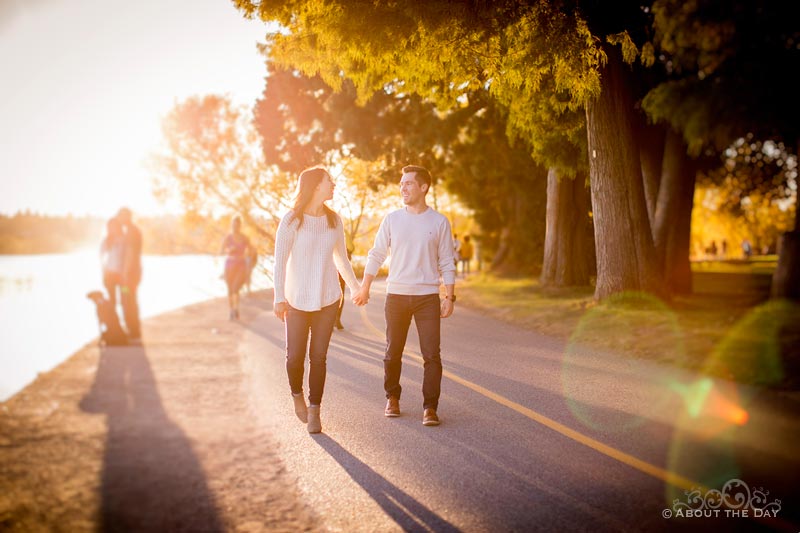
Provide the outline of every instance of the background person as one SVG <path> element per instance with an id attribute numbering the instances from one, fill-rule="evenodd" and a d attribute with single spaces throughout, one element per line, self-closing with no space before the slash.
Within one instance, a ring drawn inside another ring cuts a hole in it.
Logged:
<path id="1" fill-rule="evenodd" d="M 465 235 L 461 246 L 459 252 L 459 262 L 461 263 L 461 267 L 462 275 L 470 274 L 470 262 L 473 255 L 473 246 L 469 235 Z"/>
<path id="2" fill-rule="evenodd" d="M 231 219 L 231 231 L 224 237 L 221 249 L 226 256 L 224 271 L 224 277 L 227 288 L 229 308 L 229 320 L 239 319 L 239 293 L 247 278 L 248 274 L 247 258 L 251 248 L 249 240 L 241 231 L 241 217 L 237 215 Z"/>
<path id="3" fill-rule="evenodd" d="M 124 256 L 125 236 L 122 225 L 118 218 L 114 217 L 107 221 L 106 228 L 106 234 L 101 243 L 100 249 L 101 261 L 101 267 L 103 283 L 106 290 L 109 301 L 116 314 L 117 294 L 122 282 L 123 269 L 124 265 Z"/>
<path id="4" fill-rule="evenodd" d="M 117 217 L 120 221 L 124 230 L 124 262 L 121 289 L 121 300 L 125 325 L 127 330 L 130 342 L 135 343 L 140 342 L 141 337 L 139 308 L 138 303 L 138 287 L 142 278 L 142 237 L 140 229 L 133 223 L 131 209 L 124 207 L 119 210 Z"/>
<path id="5" fill-rule="evenodd" d="M 749 240 L 748 239 L 744 239 L 742 243 L 742 247 L 743 253 L 745 259 L 749 259 L 752 255 L 752 246 Z"/>

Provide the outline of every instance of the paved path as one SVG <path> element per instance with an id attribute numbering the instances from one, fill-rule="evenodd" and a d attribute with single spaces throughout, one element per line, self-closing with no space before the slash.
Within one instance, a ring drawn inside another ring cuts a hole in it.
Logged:
<path id="1" fill-rule="evenodd" d="M 270 294 L 246 297 L 241 322 L 228 322 L 225 299 L 194 305 L 145 321 L 145 346 L 102 350 L 92 343 L 0 406 L 0 531 L 404 531 L 469 532 L 544 531 L 798 530 L 798 403 L 794 399 L 699 378 L 670 368 L 582 350 L 482 316 L 461 306 L 444 322 L 443 355 L 445 366 L 439 428 L 421 426 L 421 368 L 413 327 L 404 365 L 401 418 L 383 417 L 383 298 L 377 286 L 370 304 L 362 311 L 348 304 L 343 319 L 347 329 L 334 333 L 328 360 L 329 371 L 323 406 L 324 433 L 311 437 L 293 415 L 285 372 L 283 325 L 272 315 Z M 684 491 L 698 485 L 720 491 L 733 479 L 766 493 L 758 507 L 781 500 L 777 522 L 725 517 L 736 500 L 718 506 L 722 517 L 683 521 L 661 517 L 689 500 Z"/>
<path id="2" fill-rule="evenodd" d="M 442 324 L 445 371 L 440 409 L 441 427 L 422 427 L 421 385 L 422 369 L 413 325 L 403 367 L 402 417 L 394 419 L 383 418 L 382 363 L 383 298 L 380 287 L 374 288 L 371 303 L 362 312 L 348 304 L 343 320 L 347 329 L 335 332 L 328 358 L 328 375 L 323 405 L 323 434 L 310 436 L 293 414 L 284 370 L 282 325 L 272 314 L 269 304 L 251 321 L 239 347 L 249 400 L 261 423 L 274 436 L 289 474 L 295 478 L 303 498 L 328 530 L 339 531 L 571 531 L 703 529 L 750 530 L 798 530 L 798 460 L 796 450 L 800 429 L 796 400 L 709 380 L 670 368 L 581 350 L 460 308 Z M 732 506 L 723 504 L 710 520 L 663 519 L 665 509 L 676 513 L 675 501 L 688 502 L 686 491 L 694 486 L 722 491 L 728 480 L 742 479 L 738 492 L 763 488 L 780 520 L 739 519 Z"/>

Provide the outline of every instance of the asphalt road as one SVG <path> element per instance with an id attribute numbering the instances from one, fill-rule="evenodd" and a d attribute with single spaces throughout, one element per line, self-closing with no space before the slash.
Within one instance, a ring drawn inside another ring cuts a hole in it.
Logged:
<path id="1" fill-rule="evenodd" d="M 238 351 L 248 379 L 244 386 L 250 407 L 279 443 L 279 452 L 306 502 L 329 531 L 569 531 L 756 530 L 800 531 L 799 476 L 800 400 L 706 379 L 673 368 L 590 351 L 511 326 L 456 305 L 455 315 L 443 321 L 442 355 L 445 369 L 439 410 L 441 426 L 422 426 L 422 367 L 414 326 L 409 335 L 402 376 L 401 418 L 383 417 L 383 286 L 375 285 L 369 305 L 360 310 L 348 302 L 343 319 L 345 330 L 334 332 L 328 356 L 328 373 L 322 408 L 323 434 L 310 435 L 293 414 L 285 370 L 283 326 L 265 303 L 255 320 L 248 320 Z M 698 495 L 705 498 L 706 518 L 677 518 L 699 505 Z M 757 515 L 777 514 L 777 518 L 753 518 Z"/>

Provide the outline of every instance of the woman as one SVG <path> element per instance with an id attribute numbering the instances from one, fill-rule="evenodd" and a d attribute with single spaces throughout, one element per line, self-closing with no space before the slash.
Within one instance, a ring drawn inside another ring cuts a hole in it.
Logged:
<path id="1" fill-rule="evenodd" d="M 325 168 L 311 167 L 300 174 L 297 192 L 293 207 L 281 220 L 276 234 L 274 280 L 274 314 L 285 323 L 287 359 L 286 367 L 296 415 L 307 427 L 309 433 L 321 432 L 320 408 L 326 375 L 326 356 L 342 293 L 338 280 L 337 270 L 342 276 L 354 295 L 360 287 L 347 256 L 342 219 L 324 203 L 333 197 L 335 185 Z M 310 363 L 308 407 L 303 396 L 303 376 L 307 344 Z"/>
<path id="2" fill-rule="evenodd" d="M 241 231 L 241 218 L 237 215 L 231 220 L 231 232 L 223 239 L 222 252 L 227 256 L 225 264 L 224 277 L 227 286 L 229 306 L 229 317 L 231 321 L 239 318 L 239 293 L 247 277 L 247 264 L 246 259 L 251 247 L 249 240 Z"/>
<path id="3" fill-rule="evenodd" d="M 115 217 L 108 220 L 106 226 L 106 234 L 100 246 L 103 283 L 106 289 L 112 309 L 116 309 L 116 303 L 117 291 L 120 287 L 122 283 L 122 279 L 124 263 L 124 251 L 125 237 L 122 224 L 118 218 Z"/>

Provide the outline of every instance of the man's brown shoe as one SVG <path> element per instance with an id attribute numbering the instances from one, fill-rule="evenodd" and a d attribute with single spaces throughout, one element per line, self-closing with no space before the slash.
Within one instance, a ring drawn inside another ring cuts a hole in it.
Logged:
<path id="1" fill-rule="evenodd" d="M 386 417 L 399 417 L 400 415 L 399 399 L 394 397 L 389 397 L 385 409 L 385 413 L 384 413 Z"/>
<path id="2" fill-rule="evenodd" d="M 440 421 L 434 408 L 428 408 L 424 410 L 423 421 L 423 425 L 428 426 L 436 426 L 440 424 Z"/>

